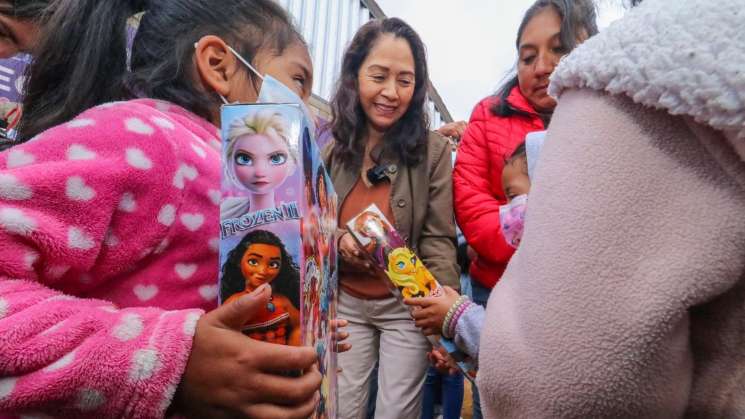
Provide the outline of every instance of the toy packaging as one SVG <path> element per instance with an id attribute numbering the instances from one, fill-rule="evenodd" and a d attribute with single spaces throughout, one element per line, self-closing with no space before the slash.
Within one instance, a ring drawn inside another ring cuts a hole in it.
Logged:
<path id="1" fill-rule="evenodd" d="M 323 379 L 320 402 L 314 418 L 336 418 L 336 355 L 330 321 L 336 318 L 337 278 L 335 243 L 333 239 L 336 228 L 336 194 L 324 167 L 310 127 L 299 105 L 291 104 L 244 104 L 222 106 L 223 164 L 220 233 L 220 304 L 228 303 L 266 283 L 272 286 L 272 299 L 263 310 L 244 326 L 243 332 L 254 339 L 281 344 L 313 346 L 316 350 Z"/>
<path id="2" fill-rule="evenodd" d="M 383 270 L 389 280 L 388 284 L 392 292 L 402 300 L 408 298 L 434 296 L 439 296 L 442 292 L 441 286 L 413 251 L 407 247 L 405 242 L 377 206 L 373 204 L 349 221 L 346 227 L 377 268 Z M 441 337 L 427 336 L 431 343 L 436 347 L 443 346 L 455 361 L 466 377 L 472 380 L 476 374 L 475 362 L 467 357 L 454 346 L 453 342 Z"/>

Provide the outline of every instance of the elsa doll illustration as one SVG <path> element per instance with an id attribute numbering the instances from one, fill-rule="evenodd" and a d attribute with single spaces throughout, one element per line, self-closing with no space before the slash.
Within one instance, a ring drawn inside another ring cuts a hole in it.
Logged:
<path id="1" fill-rule="evenodd" d="M 280 113 L 270 110 L 263 110 L 234 120 L 230 126 L 224 150 L 226 177 L 244 195 L 224 198 L 221 205 L 221 219 L 236 218 L 248 212 L 253 212 L 276 207 L 275 196 L 275 189 L 284 183 L 287 178 L 293 174 L 298 164 L 298 153 L 289 140 L 290 129 Z"/>

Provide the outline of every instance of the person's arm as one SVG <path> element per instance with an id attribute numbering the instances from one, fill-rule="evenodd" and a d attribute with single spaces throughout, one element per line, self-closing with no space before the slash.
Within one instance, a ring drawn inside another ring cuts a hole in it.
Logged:
<path id="1" fill-rule="evenodd" d="M 742 279 L 745 228 L 741 215 L 745 194 L 679 118 L 632 103 L 631 99 L 585 90 L 563 92 L 554 115 L 533 185 L 523 239 L 504 276 L 492 292 L 481 337 L 479 387 L 486 408 L 494 417 L 511 418 L 540 417 L 683 417 L 687 406 L 696 366 L 691 335 L 696 306 L 711 303 Z"/>
<path id="2" fill-rule="evenodd" d="M 106 301 L 76 297 L 85 286 L 108 287 L 107 279 L 126 274 L 118 263 L 131 262 L 164 240 L 168 227 L 158 220 L 158 210 L 167 205 L 178 207 L 183 197 L 171 185 L 179 163 L 171 143 L 156 136 L 126 133 L 124 119 L 102 109 L 92 110 L 68 124 L 48 130 L 37 140 L 13 147 L 0 156 L 0 319 L 0 412 L 45 411 L 71 416 L 123 417 L 134 412 L 140 417 L 162 417 L 179 382 L 190 353 L 195 326 L 203 312 L 195 309 L 167 311 L 155 308 L 119 308 Z M 121 228 L 127 221 L 136 224 L 138 228 Z"/>
<path id="3" fill-rule="evenodd" d="M 458 320 L 456 326 L 456 331 L 454 341 L 458 348 L 474 359 L 478 359 L 480 339 L 485 316 L 485 309 L 481 306 L 477 304 L 471 304 L 468 309 L 464 312 Z"/>
<path id="4" fill-rule="evenodd" d="M 487 121 L 491 118 L 488 101 L 484 101 L 475 108 L 460 144 L 453 174 L 454 209 L 458 223 L 468 242 L 480 257 L 492 262 L 507 263 L 514 252 L 513 248 L 507 244 L 502 235 L 499 216 L 499 207 L 507 202 L 499 200 L 491 190 L 490 183 L 491 171 L 498 170 L 489 163 L 499 151 L 490 148 L 487 138 Z"/>
<path id="5" fill-rule="evenodd" d="M 456 262 L 455 233 L 455 227 L 452 203 L 452 168 L 450 160 L 450 150 L 443 138 L 439 137 L 436 139 L 441 142 L 439 152 L 434 157 L 430 176 L 429 199 L 426 216 L 421 231 L 418 248 L 419 254 L 424 264 L 440 284 L 450 286 L 456 290 L 460 288 L 459 276 L 460 272 Z M 431 138 L 429 147 L 435 147 L 434 142 Z"/>

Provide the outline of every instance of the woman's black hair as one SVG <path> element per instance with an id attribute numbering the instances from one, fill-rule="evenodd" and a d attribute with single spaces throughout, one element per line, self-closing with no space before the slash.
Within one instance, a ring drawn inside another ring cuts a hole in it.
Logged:
<path id="1" fill-rule="evenodd" d="M 278 275 L 271 283 L 272 294 L 280 294 L 288 298 L 293 305 L 299 309 L 300 279 L 299 269 L 281 241 L 274 233 L 264 230 L 253 230 L 247 234 L 231 252 L 222 267 L 222 276 L 220 282 L 220 301 L 224 302 L 231 296 L 245 290 L 246 281 L 241 270 L 241 259 L 249 247 L 254 244 L 262 244 L 275 246 L 280 249 L 281 257 L 281 266 Z"/>
<path id="2" fill-rule="evenodd" d="M 72 119 L 84 110 L 109 101 L 145 97 L 165 100 L 181 106 L 207 119 L 211 118 L 212 111 L 220 102 L 216 93 L 206 91 L 198 85 L 192 60 L 195 42 L 205 35 L 213 34 L 221 37 L 248 61 L 253 61 L 259 49 L 270 48 L 279 55 L 292 43 L 303 39 L 292 24 L 286 12 L 275 2 L 270 0 L 56 0 L 54 13 L 48 19 L 32 63 L 28 69 L 28 77 L 25 88 L 24 115 L 19 128 L 20 141 L 26 141 L 44 130 Z M 145 11 L 132 47 L 131 72 L 127 72 L 126 47 L 126 20 L 140 11 Z M 255 75 L 247 71 L 252 82 L 258 83 Z"/>
<path id="3" fill-rule="evenodd" d="M 8 0 L 0 3 L 0 14 L 23 20 L 42 20 L 51 12 L 53 3 L 55 3 L 55 0 Z"/>
<path id="4" fill-rule="evenodd" d="M 333 155 L 351 167 L 361 167 L 365 146 L 364 140 L 367 128 L 367 117 L 361 106 L 359 94 L 358 75 L 362 64 L 379 38 L 385 34 L 391 34 L 397 38 L 405 39 L 411 49 L 415 66 L 415 84 L 413 97 L 406 112 L 383 136 L 383 153 L 398 156 L 406 166 L 413 166 L 424 160 L 429 127 L 429 121 L 426 105 L 429 80 L 425 47 L 417 32 L 403 20 L 396 18 L 388 18 L 380 20 L 372 20 L 359 29 L 345 52 L 342 62 L 340 78 L 335 92 L 331 101 L 332 117 L 331 125 L 334 138 Z"/>
<path id="5" fill-rule="evenodd" d="M 576 47 L 580 39 L 593 36 L 598 33 L 596 9 L 593 0 L 537 0 L 525 13 L 518 29 L 516 40 L 516 49 L 519 49 L 521 39 L 526 26 L 537 14 L 547 7 L 553 7 L 561 19 L 560 34 L 559 36 L 562 48 L 568 53 Z M 518 76 L 514 73 L 498 90 L 496 95 L 499 99 L 491 109 L 492 113 L 497 116 L 506 117 L 514 115 L 530 116 L 529 114 L 512 106 L 508 100 L 510 93 L 519 83 Z"/>

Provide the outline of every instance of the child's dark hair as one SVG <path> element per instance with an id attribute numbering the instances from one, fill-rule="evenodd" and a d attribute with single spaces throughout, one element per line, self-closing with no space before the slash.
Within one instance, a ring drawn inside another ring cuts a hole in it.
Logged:
<path id="1" fill-rule="evenodd" d="M 522 142 L 505 160 L 505 164 L 510 164 L 514 163 L 519 162 L 523 165 L 523 172 L 528 175 L 527 154 L 526 147 L 526 143 Z"/>
<path id="2" fill-rule="evenodd" d="M 510 161 L 514 160 L 518 158 L 522 158 L 527 157 L 526 147 L 526 143 L 522 142 L 512 153 L 507 160 Z"/>
<path id="3" fill-rule="evenodd" d="M 563 50 L 569 53 L 578 45 L 578 39 L 584 36 L 590 37 L 596 35 L 598 31 L 596 20 L 597 14 L 593 0 L 537 0 L 525 13 L 518 29 L 516 40 L 516 48 L 519 49 L 521 39 L 526 26 L 537 14 L 547 7 L 552 7 L 559 15 L 561 19 L 560 40 Z M 512 90 L 519 84 L 517 73 L 498 89 L 496 95 L 499 99 L 491 110 L 494 115 L 505 117 L 516 115 L 529 116 L 525 112 L 515 108 L 509 103 L 507 99 Z"/>
<path id="4" fill-rule="evenodd" d="M 224 302 L 228 297 L 245 290 L 245 279 L 241 270 L 241 260 L 249 247 L 254 244 L 262 244 L 275 246 L 280 249 L 281 257 L 281 265 L 278 276 L 271 282 L 272 294 L 280 294 L 288 298 L 295 307 L 299 309 L 300 276 L 298 267 L 295 263 L 282 242 L 274 233 L 264 230 L 253 230 L 247 234 L 231 252 L 222 267 L 222 276 L 220 282 L 220 301 Z"/>
<path id="5" fill-rule="evenodd" d="M 0 4 L 0 14 L 23 20 L 41 20 L 52 11 L 52 6 L 55 0 L 13 0 Z"/>
<path id="6" fill-rule="evenodd" d="M 363 141 L 367 125 L 367 118 L 361 106 L 359 94 L 358 75 L 361 66 L 376 42 L 382 35 L 389 34 L 407 41 L 412 52 L 415 66 L 415 84 L 413 97 L 405 114 L 383 136 L 383 144 L 385 152 L 399 157 L 406 166 L 413 166 L 424 160 L 429 127 L 429 121 L 425 106 L 428 92 L 429 80 L 425 48 L 421 39 L 414 29 L 401 19 L 395 18 L 369 21 L 359 29 L 344 54 L 340 76 L 335 93 L 331 101 L 332 115 L 332 129 L 334 140 L 333 153 L 338 159 L 351 167 L 358 167 L 362 164 L 365 147 Z"/>
<path id="7" fill-rule="evenodd" d="M 49 17 L 36 50 L 36 56 L 29 68 L 25 89 L 24 115 L 19 128 L 20 141 L 25 141 L 51 127 L 66 122 L 87 109 L 106 102 L 141 97 L 161 99 L 177 104 L 207 119 L 211 118 L 211 109 L 220 103 L 217 93 L 204 91 L 197 86 L 192 62 L 195 41 L 208 34 L 220 36 L 248 61 L 253 61 L 257 52 L 264 48 L 272 48 L 276 54 L 281 54 L 285 48 L 302 39 L 284 10 L 271 0 L 56 0 L 54 13 Z M 131 72 L 127 72 L 126 47 L 126 21 L 130 16 L 145 10 L 132 46 Z M 256 84 L 258 78 L 248 71 L 250 80 Z"/>

